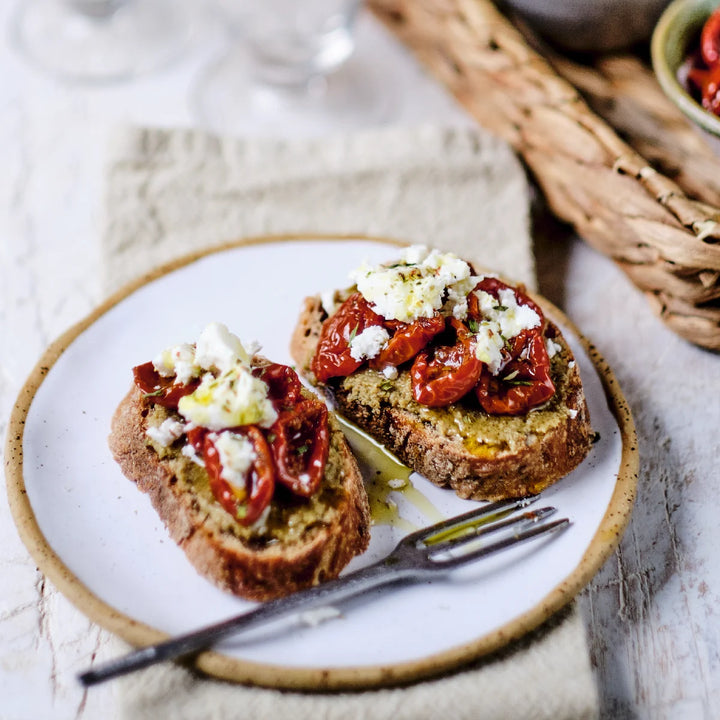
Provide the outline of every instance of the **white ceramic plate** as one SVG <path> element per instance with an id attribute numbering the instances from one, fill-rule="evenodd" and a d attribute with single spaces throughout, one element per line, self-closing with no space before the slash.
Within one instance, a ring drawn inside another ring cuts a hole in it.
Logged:
<path id="1" fill-rule="evenodd" d="M 131 384 L 131 367 L 152 358 L 160 349 L 181 341 L 192 341 L 209 321 L 220 320 L 244 340 L 259 340 L 267 357 L 291 364 L 287 344 L 304 296 L 346 284 L 348 271 L 366 259 L 374 263 L 395 257 L 398 249 L 376 239 L 284 238 L 240 243 L 172 267 L 122 293 L 58 341 L 42 359 L 24 389 L 12 419 L 7 448 L 11 505 L 22 536 L 44 572 L 88 615 L 133 643 L 142 644 L 199 627 L 248 609 L 253 604 L 222 593 L 196 573 L 181 551 L 169 538 L 146 496 L 124 477 L 110 455 L 106 441 L 112 413 Z M 568 531 L 464 568 L 433 582 L 376 592 L 343 606 L 341 616 L 313 627 L 296 623 L 225 642 L 198 663 L 206 671 L 228 678 L 280 686 L 367 686 L 427 675 L 490 651 L 541 623 L 582 588 L 614 547 L 626 523 L 634 495 L 637 461 L 632 421 L 610 371 L 551 305 L 546 310 L 562 325 L 578 361 L 598 441 L 581 467 L 543 494 L 543 499 L 573 521 Z M 414 486 L 443 517 L 457 514 L 476 506 L 413 475 Z M 389 552 L 403 533 L 398 527 L 375 525 L 369 550 L 351 563 L 350 569 L 366 565 Z M 401 516 L 418 527 L 433 520 L 399 496 Z"/>

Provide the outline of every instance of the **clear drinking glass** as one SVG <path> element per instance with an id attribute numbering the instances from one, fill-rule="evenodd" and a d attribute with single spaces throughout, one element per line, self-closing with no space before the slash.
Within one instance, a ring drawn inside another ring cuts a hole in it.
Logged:
<path id="1" fill-rule="evenodd" d="M 356 22 L 363 0 L 224 0 L 221 4 L 234 29 L 231 48 L 203 73 L 196 87 L 195 102 L 203 126 L 226 133 L 273 133 L 280 130 L 302 135 L 375 124 L 383 121 L 389 109 L 389 98 L 383 87 L 382 78 L 372 63 L 371 49 L 358 47 L 356 41 Z"/>
<path id="2" fill-rule="evenodd" d="M 20 0 L 13 19 L 12 32 L 15 43 L 23 54 L 41 68 L 63 78 L 93 82 L 127 79 L 163 66 L 178 58 L 188 46 L 191 36 L 190 16 L 184 3 L 178 0 Z"/>

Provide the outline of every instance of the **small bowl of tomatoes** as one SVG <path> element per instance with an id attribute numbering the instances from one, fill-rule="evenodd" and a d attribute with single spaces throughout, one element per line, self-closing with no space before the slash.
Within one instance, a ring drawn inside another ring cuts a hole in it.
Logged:
<path id="1" fill-rule="evenodd" d="M 718 140 L 713 146 L 720 149 L 720 60 L 720 0 L 675 0 L 667 8 L 659 20 L 652 37 L 651 50 L 653 68 L 658 81 L 666 94 L 684 114 L 702 129 Z"/>

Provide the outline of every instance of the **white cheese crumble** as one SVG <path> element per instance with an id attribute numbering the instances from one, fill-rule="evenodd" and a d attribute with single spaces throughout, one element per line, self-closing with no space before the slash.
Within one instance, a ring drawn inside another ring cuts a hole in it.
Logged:
<path id="1" fill-rule="evenodd" d="M 185 425 L 175 418 L 167 417 L 158 427 L 149 427 L 146 432 L 147 436 L 160 445 L 164 447 L 168 447 L 184 433 Z"/>
<path id="2" fill-rule="evenodd" d="M 243 435 L 229 431 L 210 436 L 218 453 L 222 469 L 220 476 L 235 487 L 244 491 L 246 474 L 258 457 L 251 442 Z"/>
<path id="3" fill-rule="evenodd" d="M 431 317 L 442 308 L 443 314 L 454 315 L 462 320 L 467 313 L 466 298 L 476 283 L 469 265 L 452 253 L 442 253 L 436 249 L 429 250 L 423 246 L 412 246 L 405 250 L 400 261 L 392 265 L 370 266 L 365 263 L 349 274 L 351 279 L 356 283 L 358 290 L 373 307 L 374 311 L 388 320 L 397 320 L 408 323 L 422 317 Z"/>
<path id="4" fill-rule="evenodd" d="M 562 346 L 560 345 L 550 338 L 546 338 L 546 348 L 549 358 L 553 357 L 562 350 Z"/>
<path id="5" fill-rule="evenodd" d="M 178 383 L 187 384 L 193 379 L 201 376 L 204 371 L 225 372 L 238 363 L 249 364 L 252 354 L 257 351 L 254 347 L 250 353 L 245 349 L 238 337 L 233 334 L 221 323 L 213 322 L 204 328 L 195 345 L 184 343 L 171 347 L 161 352 L 153 361 L 154 368 L 163 377 L 175 376 Z"/>
<path id="6" fill-rule="evenodd" d="M 167 349 L 160 353 L 153 361 L 153 366 L 160 376 L 165 377 L 169 377 L 176 376 L 178 382 L 182 384 L 186 384 L 196 377 L 200 375 L 201 370 L 197 365 L 195 361 L 195 348 L 190 343 L 183 343 Z"/>
<path id="7" fill-rule="evenodd" d="M 497 300 L 493 295 L 481 290 L 476 291 L 476 295 L 479 301 L 479 306 L 485 320 L 497 323 L 503 336 L 508 339 L 515 337 L 523 330 L 535 328 L 541 324 L 541 318 L 530 306 L 518 304 L 515 292 L 507 287 L 499 290 Z"/>
<path id="8" fill-rule="evenodd" d="M 301 489 L 305 492 L 307 492 L 310 486 L 310 481 L 311 479 L 309 473 L 302 473 L 298 475 L 298 480 L 300 484 Z"/>
<path id="9" fill-rule="evenodd" d="M 397 379 L 399 372 L 396 366 L 387 365 L 382 369 L 382 373 L 387 380 L 393 380 Z"/>
<path id="10" fill-rule="evenodd" d="M 320 293 L 320 297 L 321 305 L 324 311 L 329 315 L 333 315 L 338 306 L 336 299 L 336 290 L 327 290 Z"/>
<path id="11" fill-rule="evenodd" d="M 194 424 L 216 431 L 235 426 L 253 424 L 266 428 L 273 424 L 277 418 L 277 413 L 268 397 L 268 386 L 261 380 L 253 376 L 249 367 L 238 363 L 216 378 L 209 372 L 203 376 L 200 384 L 194 392 L 181 398 L 178 404 L 178 409 L 181 415 Z"/>
<path id="12" fill-rule="evenodd" d="M 199 455 L 196 450 L 194 446 L 188 443 L 182 447 L 181 454 L 186 457 L 201 467 L 205 467 L 205 462 Z"/>
<path id="13" fill-rule="evenodd" d="M 497 375 L 504 365 L 502 352 L 505 342 L 500 331 L 498 324 L 490 321 L 484 321 L 479 324 L 477 332 L 475 336 L 475 353 L 477 358 L 486 364 L 492 375 Z"/>
<path id="14" fill-rule="evenodd" d="M 498 298 L 482 290 L 475 291 L 483 318 L 478 324 L 475 337 L 476 345 L 475 349 L 476 357 L 487 365 L 492 375 L 496 375 L 501 371 L 505 363 L 502 352 L 505 342 L 517 336 L 520 332 L 538 327 L 542 322 L 538 313 L 529 306 L 518 304 L 515 292 L 509 288 L 501 288 L 498 293 Z"/>
<path id="15" fill-rule="evenodd" d="M 240 425 L 255 424 L 267 428 L 277 419 L 277 415 L 268 396 L 268 387 L 263 381 L 253 376 L 250 367 L 252 357 L 260 347 L 253 343 L 248 351 L 237 337 L 221 323 L 213 322 L 205 327 L 194 346 L 186 343 L 172 347 L 162 352 L 152 363 L 160 375 L 167 377 L 175 375 L 179 383 L 186 384 L 193 378 L 201 377 L 201 382 L 194 392 L 181 398 L 178 404 L 179 413 L 189 422 L 215 431 Z"/>
<path id="16" fill-rule="evenodd" d="M 387 343 L 390 337 L 388 332 L 383 326 L 375 325 L 367 328 L 353 338 L 349 345 L 351 357 L 357 361 L 375 358 Z"/>
<path id="17" fill-rule="evenodd" d="M 249 364 L 250 358 L 238 337 L 231 333 L 226 326 L 220 323 L 215 322 L 209 324 L 201 333 L 196 343 L 195 358 L 196 364 L 205 371 L 216 370 L 223 374 L 239 362 Z"/>

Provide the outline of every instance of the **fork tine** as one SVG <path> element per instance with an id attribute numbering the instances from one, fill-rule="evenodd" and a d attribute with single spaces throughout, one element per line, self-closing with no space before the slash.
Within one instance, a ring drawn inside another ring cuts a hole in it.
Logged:
<path id="1" fill-rule="evenodd" d="M 443 551 L 456 549 L 476 540 L 485 535 L 502 531 L 517 525 L 522 526 L 535 524 L 556 512 L 556 507 L 544 507 L 539 509 L 531 510 L 503 520 L 483 523 L 467 523 L 459 528 L 457 533 L 451 533 L 447 531 L 442 534 L 448 538 L 437 543 L 431 536 L 431 540 L 424 543 L 430 554 L 435 554 Z"/>
<path id="2" fill-rule="evenodd" d="M 570 525 L 570 521 L 567 517 L 557 520 L 546 523 L 534 524 L 525 530 L 511 534 L 488 544 L 483 545 L 475 550 L 461 554 L 450 556 L 446 559 L 430 560 L 439 569 L 449 569 L 462 565 L 539 536 L 566 528 Z"/>
<path id="3" fill-rule="evenodd" d="M 443 537 L 450 536 L 462 526 L 477 526 L 489 523 L 502 518 L 516 510 L 526 507 L 539 499 L 540 494 L 513 499 L 496 501 L 487 505 L 418 530 L 406 536 L 403 540 L 403 544 L 413 544 L 419 541 L 425 542 L 430 538 L 436 538 L 435 542 L 440 542 Z"/>

